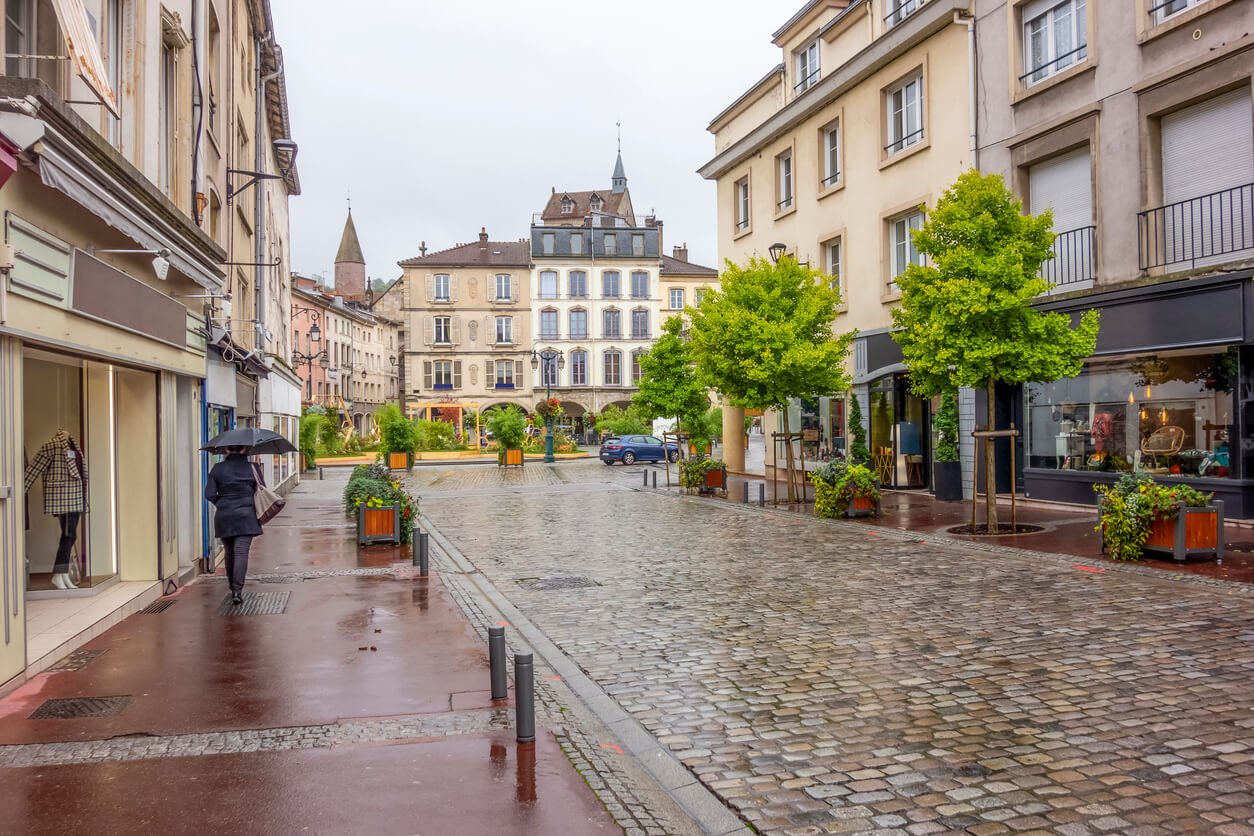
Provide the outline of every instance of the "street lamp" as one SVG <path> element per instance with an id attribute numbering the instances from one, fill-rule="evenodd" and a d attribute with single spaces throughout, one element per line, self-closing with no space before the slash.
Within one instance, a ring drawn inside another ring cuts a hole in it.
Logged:
<path id="1" fill-rule="evenodd" d="M 555 349 L 548 349 L 538 352 L 533 348 L 531 354 L 531 365 L 534 370 L 538 369 L 542 361 L 544 365 L 542 375 L 546 389 L 546 400 L 551 399 L 551 387 L 552 381 L 556 374 L 549 374 L 552 369 L 561 370 L 566 363 L 562 352 Z M 551 412 L 545 416 L 546 435 L 544 463 L 555 463 L 554 448 L 554 441 Z"/>
<path id="2" fill-rule="evenodd" d="M 774 243 L 768 247 L 768 252 L 773 263 L 778 263 L 779 259 L 783 256 L 787 249 L 786 245 L 782 243 Z"/>

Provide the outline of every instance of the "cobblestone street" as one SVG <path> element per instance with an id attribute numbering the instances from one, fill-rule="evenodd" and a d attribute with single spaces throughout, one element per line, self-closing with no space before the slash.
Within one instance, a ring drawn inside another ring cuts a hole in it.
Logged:
<path id="1" fill-rule="evenodd" d="M 409 477 L 431 524 L 609 694 L 732 808 L 763 832 L 797 834 L 854 832 L 995 834 L 1013 832 L 1156 834 L 1173 832 L 1254 833 L 1254 623 L 1248 586 L 1169 575 L 1134 566 L 1093 571 L 1064 556 L 1027 553 L 640 490 L 640 468 L 609 468 L 592 461 L 503 472 L 491 467 L 419 468 Z"/>

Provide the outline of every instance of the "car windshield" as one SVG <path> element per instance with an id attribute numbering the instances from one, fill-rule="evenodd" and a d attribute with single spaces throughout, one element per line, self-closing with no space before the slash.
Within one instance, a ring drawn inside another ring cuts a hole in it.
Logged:
<path id="1" fill-rule="evenodd" d="M 608 437 L 604 443 L 608 445 L 617 444 L 622 444 L 622 439 L 618 437 Z"/>

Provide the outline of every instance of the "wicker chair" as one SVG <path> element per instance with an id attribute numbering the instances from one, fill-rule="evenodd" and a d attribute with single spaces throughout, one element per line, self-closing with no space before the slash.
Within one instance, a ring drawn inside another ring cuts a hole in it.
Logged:
<path id="1" fill-rule="evenodd" d="M 1173 457 L 1182 449 L 1185 436 L 1185 430 L 1179 426 L 1167 425 L 1157 429 L 1141 442 L 1141 452 L 1152 459 L 1155 467 L 1159 466 L 1158 457 Z"/>

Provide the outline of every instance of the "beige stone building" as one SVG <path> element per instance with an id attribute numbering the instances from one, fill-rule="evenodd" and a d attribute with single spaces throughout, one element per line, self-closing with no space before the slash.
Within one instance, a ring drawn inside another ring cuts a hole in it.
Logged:
<path id="1" fill-rule="evenodd" d="M 404 348 L 405 410 L 416 415 L 418 407 L 449 403 L 478 404 L 481 411 L 498 404 L 513 403 L 529 411 L 534 406 L 530 376 L 530 255 L 526 241 L 491 241 L 486 230 L 481 230 L 477 240 L 399 262 L 404 274 L 387 294 L 401 293 L 402 326 L 408 339 Z"/>
<path id="2" fill-rule="evenodd" d="M 909 394 L 900 351 L 889 335 L 891 307 L 900 299 L 894 278 L 919 258 L 909 235 L 922 224 L 926 209 L 972 163 L 974 86 L 969 72 L 973 20 L 968 0 L 810 0 L 772 35 L 782 61 L 710 122 L 716 154 L 699 172 L 717 183 L 719 258 L 743 264 L 751 256 L 767 257 L 773 245 L 829 274 L 844 298 L 834 328 L 859 333 L 849 364 L 880 474 L 886 484 L 903 487 L 926 487 L 930 476 L 930 405 Z M 791 406 L 790 427 L 812 431 L 811 454 L 847 446 L 847 399 L 838 397 Z M 744 431 L 740 410 L 724 409 L 725 437 L 732 440 Z M 738 468 L 739 445 L 729 439 L 726 454 L 731 467 Z M 774 451 L 768 443 L 767 466 L 773 465 Z"/>
<path id="3" fill-rule="evenodd" d="M 674 246 L 672 256 L 661 255 L 659 273 L 660 295 L 659 325 L 671 316 L 678 315 L 686 317 L 683 312 L 687 306 L 699 307 L 706 293 L 718 287 L 718 270 L 689 262 L 687 243 L 682 246 Z"/>

